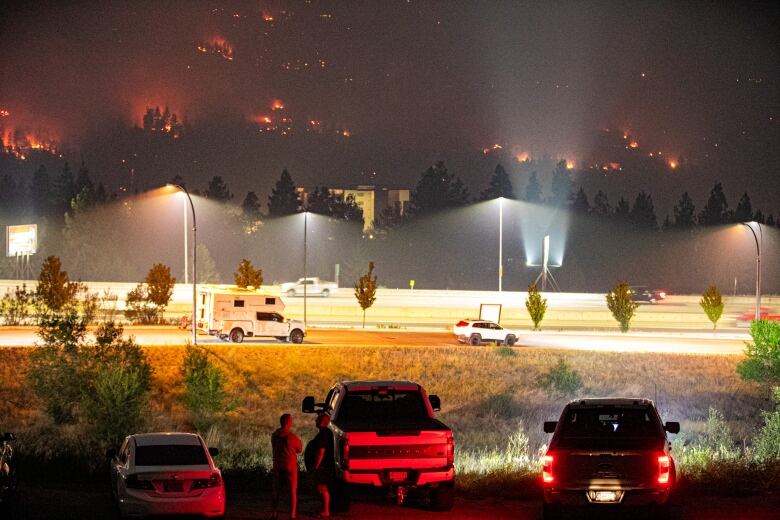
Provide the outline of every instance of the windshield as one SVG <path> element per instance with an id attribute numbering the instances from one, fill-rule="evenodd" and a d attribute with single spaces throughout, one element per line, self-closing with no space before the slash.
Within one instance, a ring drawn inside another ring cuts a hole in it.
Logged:
<path id="1" fill-rule="evenodd" d="M 368 423 L 376 425 L 386 424 L 413 423 L 420 420 L 429 418 L 428 411 L 420 393 L 416 391 L 384 391 L 375 390 L 362 392 L 349 392 L 345 397 L 338 411 L 338 422 L 353 422 Z"/>
<path id="2" fill-rule="evenodd" d="M 137 446 L 135 453 L 135 466 L 176 466 L 199 465 L 208 465 L 208 461 L 205 454 L 205 450 L 199 445 L 151 445 L 147 446 Z"/>
<path id="3" fill-rule="evenodd" d="M 570 408 L 562 421 L 560 436 L 564 438 L 586 438 L 613 439 L 647 437 L 657 438 L 663 434 L 655 414 L 651 408 L 621 407 L 607 407 L 581 408 Z"/>

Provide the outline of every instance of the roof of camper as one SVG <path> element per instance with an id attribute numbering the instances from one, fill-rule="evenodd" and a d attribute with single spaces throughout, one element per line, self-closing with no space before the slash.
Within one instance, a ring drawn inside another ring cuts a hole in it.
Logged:
<path id="1" fill-rule="evenodd" d="M 243 288 L 233 285 L 209 284 L 198 285 L 200 291 L 209 292 L 222 295 L 251 296 L 257 296 L 278 297 L 278 295 L 270 294 L 265 293 L 258 289 L 252 288 Z"/>

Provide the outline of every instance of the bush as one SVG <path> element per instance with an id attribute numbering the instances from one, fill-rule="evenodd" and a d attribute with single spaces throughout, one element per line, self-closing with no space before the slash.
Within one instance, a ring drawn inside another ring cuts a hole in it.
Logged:
<path id="1" fill-rule="evenodd" d="M 717 456 L 726 457 L 736 454 L 733 448 L 733 440 L 731 430 L 722 413 L 713 407 L 710 406 L 707 421 L 706 419 L 704 431 L 697 444 L 701 447 L 709 450 Z"/>
<path id="2" fill-rule="evenodd" d="M 49 256 L 43 262 L 39 276 L 38 284 L 36 292 L 38 300 L 50 310 L 57 312 L 73 302 L 78 292 L 81 288 L 81 284 L 77 282 L 71 282 L 67 273 L 63 271 L 60 258 L 56 256 Z"/>
<path id="3" fill-rule="evenodd" d="M 162 263 L 158 263 L 153 265 L 147 274 L 145 281 L 147 288 L 147 300 L 156 306 L 161 314 L 170 301 L 176 279 L 171 276 L 170 268 Z"/>
<path id="4" fill-rule="evenodd" d="M 699 303 L 710 321 L 713 323 L 713 329 L 715 329 L 724 309 L 724 303 L 721 296 L 721 293 L 715 285 L 711 285 L 705 290 Z"/>
<path id="5" fill-rule="evenodd" d="M 759 382 L 768 388 L 780 386 L 780 323 L 768 320 L 756 320 L 751 323 L 750 332 L 753 342 L 746 344 L 745 353 L 746 359 L 740 362 L 736 368 L 737 373 L 745 380 Z"/>
<path id="6" fill-rule="evenodd" d="M 633 292 L 627 283 L 620 280 L 606 296 L 607 305 L 613 316 L 619 324 L 621 332 L 626 333 L 629 329 L 630 323 L 639 304 L 633 300 Z"/>
<path id="7" fill-rule="evenodd" d="M 130 321 L 137 324 L 151 324 L 158 323 L 160 318 L 158 308 L 150 302 L 147 290 L 143 284 L 139 284 L 135 288 L 128 292 L 126 303 L 125 314 L 126 318 Z"/>
<path id="8" fill-rule="evenodd" d="M 184 382 L 184 394 L 179 398 L 190 414 L 194 425 L 198 431 L 204 434 L 219 421 L 220 417 L 234 406 L 229 400 L 229 395 L 225 388 L 226 378 L 221 369 L 210 360 L 208 351 L 188 344 L 181 369 Z"/>
<path id="9" fill-rule="evenodd" d="M 24 323 L 30 312 L 30 307 L 34 304 L 35 294 L 27 291 L 25 283 L 21 287 L 17 286 L 14 289 L 7 292 L 0 301 L 0 316 L 3 316 L 3 325 L 14 326 Z"/>
<path id="10" fill-rule="evenodd" d="M 763 413 L 764 424 L 759 431 L 754 443 L 754 448 L 756 456 L 759 460 L 770 462 L 780 462 L 780 408 L 780 388 L 775 387 L 773 393 L 775 407 L 774 411 Z"/>
<path id="11" fill-rule="evenodd" d="M 144 383 L 144 370 L 137 367 L 119 365 L 110 363 L 99 366 L 93 371 L 90 392 L 84 395 L 84 412 L 93 435 L 102 442 L 110 446 L 116 446 L 127 435 L 137 430 L 142 421 L 142 412 L 148 400 L 149 385 Z"/>
<path id="12" fill-rule="evenodd" d="M 233 273 L 235 285 L 241 288 L 245 288 L 249 287 L 260 288 L 263 282 L 262 270 L 258 269 L 255 269 L 251 262 L 251 261 L 243 258 L 238 267 L 237 271 Z"/>
<path id="13" fill-rule="evenodd" d="M 531 319 L 534 325 L 534 330 L 540 330 L 539 325 L 543 319 L 547 309 L 547 299 L 542 298 L 535 283 L 531 283 L 528 287 L 528 295 L 525 304 Z"/>
<path id="14" fill-rule="evenodd" d="M 580 375 L 569 366 L 564 359 L 561 358 L 556 365 L 540 376 L 537 381 L 540 387 L 551 393 L 556 393 L 564 396 L 573 395 L 579 392 L 583 388 L 583 383 Z"/>
<path id="15" fill-rule="evenodd" d="M 85 323 L 89 324 L 93 323 L 97 320 L 101 301 L 100 297 L 94 293 L 90 293 L 86 290 L 86 286 L 84 286 L 82 295 L 78 300 L 78 307 Z"/>

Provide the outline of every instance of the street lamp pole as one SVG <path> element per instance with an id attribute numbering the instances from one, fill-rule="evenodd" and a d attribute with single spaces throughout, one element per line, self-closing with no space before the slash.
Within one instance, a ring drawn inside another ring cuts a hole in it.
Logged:
<path id="1" fill-rule="evenodd" d="M 304 211 L 304 244 L 303 273 L 304 303 L 304 327 L 307 327 L 307 223 L 308 211 Z"/>
<path id="2" fill-rule="evenodd" d="M 499 254 L 498 277 L 498 288 L 499 292 L 502 292 L 503 264 L 503 204 L 504 198 L 499 196 Z"/>
<path id="3" fill-rule="evenodd" d="M 184 193 L 186 196 L 190 206 L 192 214 L 193 226 L 193 249 L 192 251 L 193 261 L 192 292 L 192 315 L 191 322 L 192 344 L 197 345 L 196 321 L 197 317 L 196 306 L 197 308 L 197 280 L 197 269 L 196 248 L 197 240 L 196 235 L 197 231 L 196 220 L 194 205 L 189 193 L 185 187 L 181 185 L 168 184 L 172 187 Z"/>
<path id="4" fill-rule="evenodd" d="M 751 232 L 753 234 L 756 246 L 756 297 L 755 320 L 761 320 L 760 311 L 761 289 L 760 283 L 761 273 L 761 247 L 763 240 L 763 233 L 759 222 L 755 222 L 755 223 L 759 230 L 759 235 L 757 235 L 751 224 L 754 222 L 743 223 Z"/>
<path id="5" fill-rule="evenodd" d="M 182 199 L 183 204 L 184 242 L 184 283 L 187 284 L 188 282 L 188 241 L 187 218 L 187 203 L 185 199 Z"/>

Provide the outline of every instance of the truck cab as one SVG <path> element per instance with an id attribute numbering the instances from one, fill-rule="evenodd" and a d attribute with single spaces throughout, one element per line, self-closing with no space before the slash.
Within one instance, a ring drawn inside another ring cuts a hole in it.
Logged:
<path id="1" fill-rule="evenodd" d="M 235 343 L 241 343 L 245 337 L 273 337 L 281 341 L 290 342 L 298 344 L 302 342 L 305 335 L 305 325 L 300 321 L 287 319 L 277 312 L 262 312 L 258 311 L 252 320 L 240 319 L 231 319 L 220 322 L 219 331 L 219 337 L 224 340 L 228 340 Z"/>

